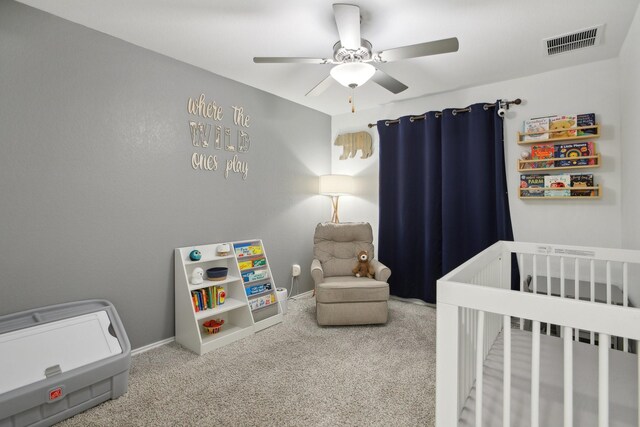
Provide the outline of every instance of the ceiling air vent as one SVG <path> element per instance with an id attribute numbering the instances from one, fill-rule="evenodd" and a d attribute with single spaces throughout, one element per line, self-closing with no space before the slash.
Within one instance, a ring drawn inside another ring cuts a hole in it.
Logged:
<path id="1" fill-rule="evenodd" d="M 601 36 L 603 29 L 603 25 L 599 25 L 594 27 L 577 31 L 572 33 L 557 36 L 543 40 L 546 53 L 549 56 L 564 53 L 575 50 L 594 46 L 600 43 Z"/>

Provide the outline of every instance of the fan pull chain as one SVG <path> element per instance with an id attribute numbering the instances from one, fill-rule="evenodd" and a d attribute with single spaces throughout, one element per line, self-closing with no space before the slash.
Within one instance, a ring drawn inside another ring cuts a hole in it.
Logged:
<path id="1" fill-rule="evenodd" d="M 348 97 L 348 101 L 352 108 L 351 109 L 352 113 L 355 113 L 355 97 L 354 90 L 352 87 L 352 94 Z"/>

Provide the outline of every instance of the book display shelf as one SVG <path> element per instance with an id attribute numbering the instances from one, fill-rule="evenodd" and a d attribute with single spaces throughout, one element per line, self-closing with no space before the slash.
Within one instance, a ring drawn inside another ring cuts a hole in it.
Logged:
<path id="1" fill-rule="evenodd" d="M 574 116 L 554 116 L 527 120 L 524 124 L 524 132 L 517 133 L 517 143 L 527 147 L 517 161 L 517 170 L 520 174 L 519 199 L 555 200 L 598 199 L 602 197 L 602 188 L 594 182 L 594 175 L 584 170 L 601 167 L 601 155 L 596 150 L 596 143 L 591 141 L 600 137 L 600 125 L 595 123 L 595 113 Z M 573 119 L 574 126 L 570 128 L 553 129 L 550 125 L 555 119 L 566 120 Z"/>
<path id="2" fill-rule="evenodd" d="M 281 321 L 282 317 L 282 312 L 277 300 L 276 287 L 272 280 L 272 275 L 262 241 L 257 239 L 251 241 L 237 242 L 233 243 L 233 249 L 240 274 L 244 287 L 256 332 Z"/>
<path id="3" fill-rule="evenodd" d="M 282 310 L 277 298 L 276 289 L 261 239 L 248 241 L 216 243 L 175 249 L 175 338 L 178 343 L 198 354 L 203 354 L 252 334 L 282 321 Z M 245 250 L 256 252 L 250 256 L 243 254 Z M 251 267 L 247 269 L 247 261 L 251 263 Z M 207 280 L 210 272 L 213 280 Z"/>

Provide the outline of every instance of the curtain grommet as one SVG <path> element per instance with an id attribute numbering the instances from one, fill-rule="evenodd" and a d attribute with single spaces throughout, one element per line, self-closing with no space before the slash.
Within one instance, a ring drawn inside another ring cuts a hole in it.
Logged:
<path id="1" fill-rule="evenodd" d="M 412 124 L 414 122 L 414 118 L 413 117 L 409 117 L 409 120 Z"/>
<path id="2" fill-rule="evenodd" d="M 389 121 L 385 121 L 385 126 L 389 127 L 387 126 L 389 126 Z"/>
<path id="3" fill-rule="evenodd" d="M 457 115 L 457 110 L 453 109 L 455 110 L 452 110 L 452 115 L 455 116 Z"/>

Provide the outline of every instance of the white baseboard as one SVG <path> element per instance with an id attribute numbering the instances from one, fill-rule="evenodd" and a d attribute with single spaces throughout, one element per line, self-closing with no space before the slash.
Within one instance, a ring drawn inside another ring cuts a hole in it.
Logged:
<path id="1" fill-rule="evenodd" d="M 166 339 L 137 348 L 132 350 L 131 353 L 132 357 L 142 353 L 146 352 L 150 350 L 170 343 L 174 341 L 176 337 L 171 337 Z"/>
<path id="2" fill-rule="evenodd" d="M 428 303 L 422 300 L 414 298 L 404 298 L 392 295 L 390 295 L 389 299 L 392 299 L 403 302 L 412 304 L 419 305 L 427 306 L 432 308 L 436 308 L 436 304 Z"/>
<path id="3" fill-rule="evenodd" d="M 313 290 L 312 290 L 299 294 L 297 294 L 293 296 L 290 298 L 288 299 L 292 299 L 295 300 L 299 298 L 307 298 L 313 296 Z"/>
<path id="4" fill-rule="evenodd" d="M 132 356 L 135 356 L 153 349 L 170 343 L 175 341 L 175 337 L 171 337 L 166 339 L 137 348 L 132 350 L 131 353 Z M 305 298 L 313 296 L 313 290 L 311 290 L 300 294 L 296 294 L 296 295 L 290 298 L 294 300 L 300 298 Z"/>

